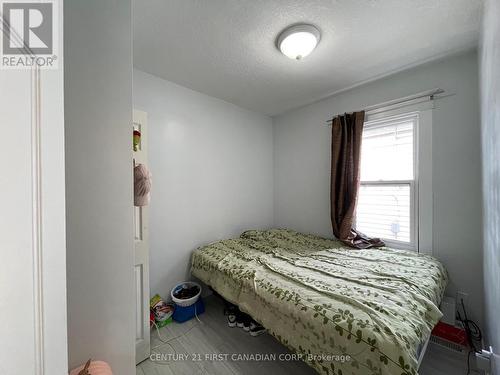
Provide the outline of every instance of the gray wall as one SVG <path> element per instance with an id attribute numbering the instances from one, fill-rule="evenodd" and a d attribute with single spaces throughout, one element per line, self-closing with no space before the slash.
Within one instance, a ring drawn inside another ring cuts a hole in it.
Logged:
<path id="1" fill-rule="evenodd" d="M 448 292 L 453 297 L 458 289 L 469 293 L 469 306 L 471 318 L 482 322 L 483 311 L 482 264 L 482 229 L 481 166 L 477 60 L 477 53 L 471 52 L 416 68 L 348 91 L 316 103 L 279 116 L 274 119 L 275 225 L 327 236 L 332 236 L 329 213 L 330 129 L 324 122 L 335 114 L 354 110 L 437 87 L 445 89 L 451 96 L 437 101 L 433 119 L 433 202 L 434 216 L 433 241 L 434 245 L 433 254 L 445 264 L 450 276 Z"/>
<path id="2" fill-rule="evenodd" d="M 132 69 L 131 0 L 66 0 L 64 4 L 65 62 L 65 119 L 67 251 L 68 337 L 69 367 L 73 367 L 91 358 L 104 360 L 110 363 L 116 375 L 135 375 L 135 341 L 133 251 L 132 180 L 131 155 L 132 93 Z"/>
<path id="3" fill-rule="evenodd" d="M 196 247 L 213 241 L 238 235 L 245 229 L 271 227 L 273 222 L 273 135 L 271 118 L 238 107 L 223 101 L 185 88 L 140 71 L 134 69 L 134 107 L 148 113 L 149 148 L 148 153 L 150 167 L 153 177 L 153 186 L 150 210 L 150 291 L 167 297 L 175 283 L 189 278 L 190 256 Z"/>
<path id="4" fill-rule="evenodd" d="M 482 134 L 483 156 L 483 183 L 484 205 L 484 274 L 486 317 L 487 326 L 486 333 L 490 343 L 496 353 L 494 362 L 495 374 L 500 374 L 500 322 L 499 318 L 500 304 L 500 239 L 499 235 L 500 225 L 500 22 L 500 5 L 497 0 L 486 1 L 484 20 L 484 25 L 482 38 L 481 69 Z"/>

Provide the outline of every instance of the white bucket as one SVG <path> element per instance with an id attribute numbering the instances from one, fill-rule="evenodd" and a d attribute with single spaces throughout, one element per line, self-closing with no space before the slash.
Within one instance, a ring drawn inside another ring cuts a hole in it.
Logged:
<path id="1" fill-rule="evenodd" d="M 176 285 L 171 291 L 171 297 L 173 301 L 174 302 L 178 305 L 184 307 L 190 306 L 191 305 L 195 303 L 199 298 L 201 294 L 201 289 L 202 289 L 200 285 L 194 282 L 190 281 L 186 281 Z M 183 288 L 185 286 L 189 287 L 192 286 L 196 286 L 199 288 L 199 292 L 194 296 L 190 298 L 186 299 L 181 299 L 177 298 L 174 296 L 174 292 L 178 290 Z"/>

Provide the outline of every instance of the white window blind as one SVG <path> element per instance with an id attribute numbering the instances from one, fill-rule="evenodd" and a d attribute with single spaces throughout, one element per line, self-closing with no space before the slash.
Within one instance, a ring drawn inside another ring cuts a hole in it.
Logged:
<path id="1" fill-rule="evenodd" d="M 361 181 L 356 214 L 356 228 L 369 236 L 382 238 L 389 245 L 416 249 L 417 222 L 415 212 L 415 204 L 417 183 L 415 170 L 416 158 L 415 135 L 418 119 L 416 114 L 390 118 L 365 123 L 362 142 L 360 171 Z"/>

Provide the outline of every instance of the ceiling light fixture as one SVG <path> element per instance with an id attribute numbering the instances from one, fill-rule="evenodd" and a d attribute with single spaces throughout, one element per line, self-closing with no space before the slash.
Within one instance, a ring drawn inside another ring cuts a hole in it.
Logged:
<path id="1" fill-rule="evenodd" d="M 291 59 L 299 60 L 305 57 L 311 53 L 320 41 L 320 31 L 315 26 L 307 24 L 298 24 L 289 27 L 282 31 L 278 37 L 277 42 L 277 47 L 283 54 Z"/>

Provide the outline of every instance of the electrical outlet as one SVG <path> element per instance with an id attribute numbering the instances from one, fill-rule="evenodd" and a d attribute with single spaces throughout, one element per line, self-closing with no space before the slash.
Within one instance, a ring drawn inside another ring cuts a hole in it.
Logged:
<path id="1" fill-rule="evenodd" d="M 461 301 L 463 300 L 464 305 L 467 307 L 468 297 L 468 293 L 462 291 L 458 291 L 456 294 L 456 300 L 457 308 L 460 307 L 461 307 Z"/>
<path id="2" fill-rule="evenodd" d="M 491 372 L 491 365 L 492 349 L 490 345 L 490 350 L 488 351 L 483 349 L 480 353 L 475 353 L 476 360 L 476 364 L 477 368 L 484 371 L 488 374 Z"/>

